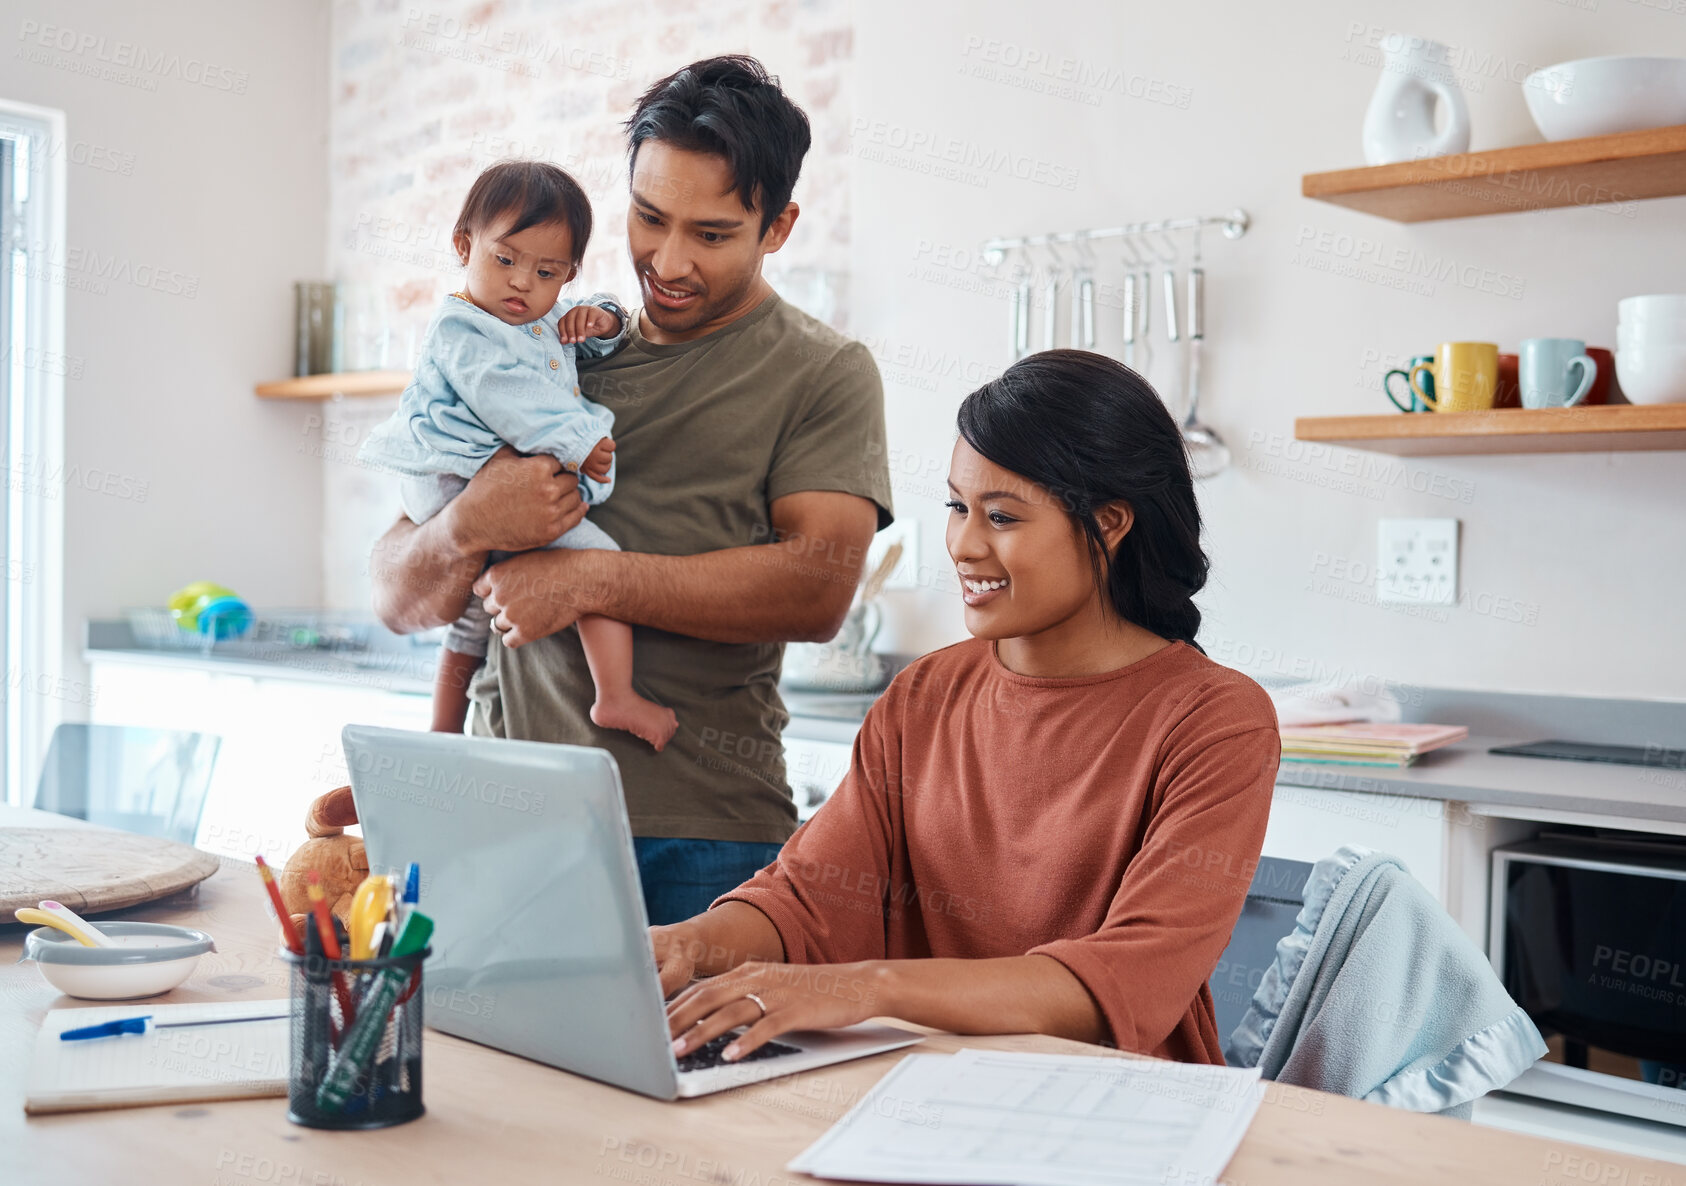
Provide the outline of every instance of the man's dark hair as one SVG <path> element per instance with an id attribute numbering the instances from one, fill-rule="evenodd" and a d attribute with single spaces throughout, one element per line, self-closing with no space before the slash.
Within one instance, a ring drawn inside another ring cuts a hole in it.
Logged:
<path id="1" fill-rule="evenodd" d="M 503 217 L 513 216 L 514 222 L 505 234 L 517 233 L 537 225 L 556 223 L 566 226 L 571 235 L 575 266 L 582 260 L 592 231 L 592 213 L 589 199 L 575 179 L 560 167 L 540 161 L 510 160 L 493 164 L 475 180 L 466 198 L 452 233 L 474 235 L 487 229 Z"/>
<path id="2" fill-rule="evenodd" d="M 743 55 L 727 55 L 696 62 L 657 82 L 642 95 L 626 124 L 633 167 L 641 145 L 648 140 L 659 140 L 679 149 L 724 157 L 734 176 L 733 190 L 746 210 L 761 209 L 761 235 L 789 202 L 811 139 L 809 121 L 756 59 Z"/>

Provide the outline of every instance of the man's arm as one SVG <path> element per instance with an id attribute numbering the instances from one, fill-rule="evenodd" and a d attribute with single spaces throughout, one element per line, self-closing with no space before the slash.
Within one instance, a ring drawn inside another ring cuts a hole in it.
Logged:
<path id="1" fill-rule="evenodd" d="M 585 514 L 574 475 L 563 471 L 553 456 L 523 457 L 507 447 L 499 450 L 460 494 L 429 521 L 418 526 L 404 516 L 376 543 L 371 556 L 374 609 L 384 625 L 398 633 L 410 633 L 455 621 L 461 614 L 490 551 L 542 547 L 576 525 Z"/>
<path id="2" fill-rule="evenodd" d="M 475 584 L 507 646 L 519 646 L 554 633 L 591 613 L 708 640 L 733 643 L 828 640 L 836 634 L 850 605 L 877 522 L 876 506 L 870 499 L 834 491 L 805 491 L 778 498 L 769 507 L 776 542 L 681 556 L 598 550 L 541 552 L 514 557 L 487 570 Z"/>

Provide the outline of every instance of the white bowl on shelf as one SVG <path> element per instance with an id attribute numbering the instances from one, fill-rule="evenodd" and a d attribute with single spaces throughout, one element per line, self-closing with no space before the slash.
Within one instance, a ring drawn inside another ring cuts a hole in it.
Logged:
<path id="1" fill-rule="evenodd" d="M 1686 333 L 1686 315 L 1674 317 L 1665 317 L 1661 316 L 1638 321 L 1627 319 L 1620 319 L 1617 324 L 1618 332 L 1636 336 L 1668 336 Z"/>
<path id="2" fill-rule="evenodd" d="M 1618 324 L 1616 345 L 1618 349 L 1633 347 L 1666 347 L 1676 345 L 1686 345 L 1686 321 L 1680 324 L 1637 327 Z"/>
<path id="3" fill-rule="evenodd" d="M 1567 140 L 1686 123 L 1686 58 L 1641 56 L 1608 56 L 1575 60 L 1552 65 L 1530 74 L 1523 83 L 1524 98 L 1536 125 L 1547 141 Z"/>
<path id="4" fill-rule="evenodd" d="M 1616 353 L 1617 376 L 1623 393 L 1633 404 L 1661 404 L 1686 402 L 1686 342 L 1664 345 L 1649 344 L 1619 347 Z"/>
<path id="5" fill-rule="evenodd" d="M 1616 345 L 1617 349 L 1655 349 L 1686 345 L 1686 328 L 1665 332 L 1660 331 L 1644 332 L 1618 329 Z"/>
<path id="6" fill-rule="evenodd" d="M 1618 301 L 1618 323 L 1639 325 L 1655 321 L 1679 320 L 1686 323 L 1686 295 L 1663 294 L 1628 297 Z"/>

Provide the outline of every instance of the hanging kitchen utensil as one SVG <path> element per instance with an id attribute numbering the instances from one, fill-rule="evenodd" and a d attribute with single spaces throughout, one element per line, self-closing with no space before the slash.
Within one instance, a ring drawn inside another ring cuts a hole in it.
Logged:
<path id="1" fill-rule="evenodd" d="M 1188 411 L 1181 430 L 1189 454 L 1191 471 L 1196 478 L 1208 478 L 1228 467 L 1231 459 L 1230 451 L 1216 431 L 1200 423 L 1198 418 L 1199 368 L 1204 337 L 1204 305 L 1205 289 L 1203 269 L 1196 265 L 1190 268 L 1188 275 L 1187 327 L 1189 342 L 1188 387 Z"/>
<path id="2" fill-rule="evenodd" d="M 1033 292 L 1031 283 L 1029 261 L 1025 259 L 1020 261 L 1020 273 L 1010 296 L 1010 356 L 1015 361 L 1024 358 L 1029 352 L 1030 327 Z"/>
<path id="3" fill-rule="evenodd" d="M 1073 349 L 1093 350 L 1096 343 L 1094 315 L 1094 278 L 1092 268 L 1092 253 L 1085 240 L 1079 240 L 1081 259 L 1073 275 L 1070 337 Z"/>
<path id="4" fill-rule="evenodd" d="M 1123 303 L 1124 307 L 1123 328 L 1123 363 L 1133 371 L 1136 367 L 1136 351 L 1137 331 L 1140 314 L 1138 283 L 1137 275 L 1133 272 L 1126 272 L 1123 278 Z"/>
<path id="5" fill-rule="evenodd" d="M 1181 352 L 1179 348 L 1180 338 L 1178 320 L 1178 286 L 1174 269 L 1165 268 L 1162 275 L 1165 309 L 1166 334 L 1170 347 L 1170 363 L 1161 394 L 1162 400 L 1174 417 L 1181 416 Z"/>
<path id="6" fill-rule="evenodd" d="M 1048 244 L 1050 260 L 1048 275 L 1044 284 L 1044 349 L 1057 349 L 1058 300 L 1061 276 L 1064 262 L 1052 243 Z"/>

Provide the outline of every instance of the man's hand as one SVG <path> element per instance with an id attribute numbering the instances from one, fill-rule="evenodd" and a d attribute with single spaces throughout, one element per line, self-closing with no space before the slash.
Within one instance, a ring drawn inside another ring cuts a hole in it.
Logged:
<path id="1" fill-rule="evenodd" d="M 482 467 L 459 496 L 448 505 L 451 521 L 451 534 L 460 553 L 482 553 L 493 550 L 522 551 L 546 546 L 578 524 L 586 511 L 577 490 L 578 480 L 549 455 L 526 457 L 505 445 Z"/>
<path id="2" fill-rule="evenodd" d="M 527 552 L 490 566 L 475 582 L 472 590 L 482 598 L 486 610 L 492 617 L 492 629 L 500 635 L 504 645 L 513 649 L 556 633 L 575 623 L 579 617 L 595 611 L 588 602 L 581 578 L 593 555 L 588 551 L 559 549 Z"/>
<path id="3" fill-rule="evenodd" d="M 880 964 L 870 961 L 846 964 L 799 965 L 756 961 L 746 963 L 687 988 L 669 1004 L 667 1012 L 676 1055 L 682 1055 L 741 1025 L 750 1028 L 725 1048 L 724 1057 L 733 1062 L 782 1033 L 794 1030 L 839 1028 L 857 1023 L 886 1011 L 880 999 Z M 752 993 L 761 1000 L 760 1006 L 747 996 Z"/>
<path id="4" fill-rule="evenodd" d="M 621 329 L 621 319 L 599 306 L 586 304 L 575 306 L 563 313 L 558 322 L 559 339 L 564 344 L 576 344 L 590 338 L 612 338 L 618 335 Z"/>
<path id="5" fill-rule="evenodd" d="M 605 437 L 596 444 L 587 456 L 581 467 L 581 472 L 586 476 L 600 482 L 607 482 L 616 445 L 611 438 Z"/>

